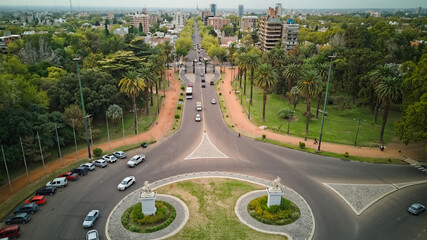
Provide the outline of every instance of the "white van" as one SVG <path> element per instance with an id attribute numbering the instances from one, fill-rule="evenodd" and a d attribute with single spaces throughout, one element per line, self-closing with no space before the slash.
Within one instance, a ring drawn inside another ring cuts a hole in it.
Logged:
<path id="1" fill-rule="evenodd" d="M 56 178 L 53 180 L 47 183 L 46 186 L 49 186 L 62 187 L 62 188 L 67 186 L 68 182 L 66 178 L 67 177 L 59 177 L 61 178 Z"/>

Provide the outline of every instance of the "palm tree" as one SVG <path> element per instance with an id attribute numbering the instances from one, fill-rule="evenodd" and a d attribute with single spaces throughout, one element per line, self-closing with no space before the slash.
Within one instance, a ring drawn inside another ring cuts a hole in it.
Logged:
<path id="1" fill-rule="evenodd" d="M 154 70 L 152 65 L 149 66 L 142 69 L 142 74 L 144 77 L 146 85 L 145 91 L 145 97 L 146 113 L 147 117 L 149 115 L 150 107 L 154 105 L 153 102 L 153 85 L 155 85 L 157 80 L 156 77 L 157 76 Z M 151 97 L 151 104 L 149 104 L 150 100 L 149 100 Z"/>
<path id="2" fill-rule="evenodd" d="M 325 63 L 319 64 L 316 67 L 316 68 L 323 82 L 323 86 L 326 84 L 328 78 L 329 66 L 330 64 L 327 62 L 323 62 Z M 318 119 L 318 115 L 319 111 L 320 103 L 322 95 L 323 89 L 324 87 L 322 89 L 322 91 L 319 92 L 317 100 L 316 118 L 317 119 Z"/>
<path id="3" fill-rule="evenodd" d="M 268 64 L 261 64 L 257 69 L 255 84 L 259 87 L 263 89 L 263 110 L 262 121 L 265 122 L 265 111 L 267 96 L 268 91 L 277 83 L 277 75 L 272 66 Z"/>
<path id="4" fill-rule="evenodd" d="M 299 102 L 299 98 L 300 92 L 299 94 L 298 87 L 296 86 L 294 86 L 289 93 L 290 97 L 292 98 L 292 102 L 294 107 L 294 111 L 296 110 L 296 106 Z"/>
<path id="5" fill-rule="evenodd" d="M 145 85 L 143 78 L 139 78 L 137 72 L 133 71 L 128 71 L 123 79 L 121 79 L 118 85 L 120 87 L 120 91 L 124 93 L 130 97 L 132 97 L 133 106 L 134 114 L 134 118 L 135 134 L 137 134 L 137 112 L 136 101 L 136 97 L 139 96 L 140 92 L 144 91 Z"/>
<path id="6" fill-rule="evenodd" d="M 374 92 L 377 87 L 383 80 L 385 78 L 391 76 L 396 76 L 396 74 L 390 66 L 382 65 L 384 66 L 379 66 L 368 74 L 370 84 Z M 376 96 L 376 94 L 372 94 L 375 96 L 374 115 L 374 121 L 375 125 L 377 123 L 378 111 L 380 107 L 381 103 L 381 99 Z"/>
<path id="7" fill-rule="evenodd" d="M 298 90 L 302 95 L 306 97 L 307 108 L 306 113 L 306 122 L 305 141 L 307 138 L 309 125 L 310 115 L 311 102 L 311 98 L 319 93 L 323 88 L 322 82 L 318 74 L 315 70 L 311 69 L 309 69 L 303 73 L 302 79 L 299 80 L 297 84 Z"/>
<path id="8" fill-rule="evenodd" d="M 298 80 L 301 75 L 301 67 L 298 65 L 294 63 L 292 63 L 288 65 L 283 73 L 283 76 L 287 79 L 288 85 L 288 103 L 290 103 L 290 96 L 289 92 L 290 92 L 293 86 L 294 82 L 298 81 Z"/>
<path id="9" fill-rule="evenodd" d="M 172 46 L 171 46 L 169 41 L 165 41 L 163 45 L 163 50 L 166 56 L 166 67 L 168 70 L 168 63 L 170 59 L 170 55 L 171 55 L 173 49 Z"/>
<path id="10" fill-rule="evenodd" d="M 384 78 L 382 82 L 378 84 L 379 85 L 375 88 L 375 92 L 377 96 L 383 103 L 384 109 L 381 129 L 380 136 L 380 143 L 383 143 L 383 136 L 388 115 L 389 111 L 389 108 L 392 101 L 398 99 L 402 94 L 402 81 L 400 78 L 388 76 L 388 77 Z"/>
<path id="11" fill-rule="evenodd" d="M 239 74 L 240 88 L 242 88 L 242 77 L 245 72 L 245 81 L 244 85 L 246 89 L 246 59 L 247 53 L 243 52 L 244 53 L 239 54 L 237 58 L 237 62 Z"/>
<path id="12" fill-rule="evenodd" d="M 118 124 L 120 120 L 120 119 L 123 115 L 123 111 L 121 107 L 115 104 L 111 105 L 110 105 L 106 113 L 108 118 L 109 118 L 112 120 L 113 124 L 115 127 L 115 132 L 117 135 L 118 131 Z"/>
<path id="13" fill-rule="evenodd" d="M 247 55 L 247 66 L 251 71 L 251 82 L 250 95 L 250 99 L 249 104 L 252 105 L 253 93 L 254 75 L 255 70 L 258 66 L 260 63 L 260 56 L 256 54 L 252 53 Z"/>

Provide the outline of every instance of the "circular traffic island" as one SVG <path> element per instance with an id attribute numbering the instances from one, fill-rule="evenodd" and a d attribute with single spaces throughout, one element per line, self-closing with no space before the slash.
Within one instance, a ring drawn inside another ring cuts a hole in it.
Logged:
<path id="1" fill-rule="evenodd" d="M 267 203 L 268 201 L 268 196 L 267 195 L 260 197 L 256 198 L 250 201 L 248 205 L 248 211 L 249 215 L 258 221 L 265 224 L 274 225 L 285 225 L 290 224 L 294 222 L 299 219 L 301 214 L 299 209 L 297 205 L 290 201 L 282 197 L 280 205 L 275 205 L 268 207 Z"/>
<path id="2" fill-rule="evenodd" d="M 121 222 L 124 228 L 132 232 L 141 233 L 150 233 L 158 231 L 163 229 L 167 227 L 175 220 L 176 216 L 176 211 L 174 207 L 170 204 L 164 201 L 155 201 L 156 213 L 153 215 L 144 215 L 142 212 L 142 207 L 140 202 L 128 208 L 123 214 L 121 218 Z"/>

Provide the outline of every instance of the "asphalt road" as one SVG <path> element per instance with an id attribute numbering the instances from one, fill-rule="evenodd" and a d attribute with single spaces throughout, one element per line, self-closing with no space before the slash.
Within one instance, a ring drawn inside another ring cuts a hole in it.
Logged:
<path id="1" fill-rule="evenodd" d="M 268 144 L 243 137 L 239 137 L 225 125 L 218 104 L 214 105 L 210 103 L 210 99 L 217 98 L 214 87 L 207 82 L 206 88 L 201 89 L 200 76 L 204 66 L 196 66 L 196 79 L 193 99 L 185 101 L 182 125 L 177 132 L 148 149 L 138 149 L 128 152 L 128 156 L 146 153 L 146 161 L 132 169 L 126 166 L 128 158 L 109 165 L 103 169 L 98 168 L 86 176 L 80 178 L 77 182 L 73 182 L 53 196 L 48 196 L 48 203 L 44 206 L 40 207 L 40 211 L 32 216 L 32 220 L 27 225 L 22 225 L 23 239 L 84 239 L 87 230 L 82 227 L 83 219 L 90 210 L 95 209 L 100 210 L 101 217 L 94 226 L 105 240 L 105 226 L 107 217 L 116 204 L 129 193 L 141 187 L 146 179 L 151 182 L 174 175 L 199 171 L 225 171 L 242 173 L 270 179 L 280 176 L 283 184 L 297 191 L 308 203 L 312 209 L 316 224 L 314 239 L 427 239 L 427 213 L 415 217 L 407 213 L 406 208 L 414 202 L 421 202 L 427 205 L 427 184 L 416 185 L 394 192 L 374 204 L 358 217 L 344 201 L 322 183 L 394 183 L 427 180 L 425 174 L 409 166 L 383 165 L 346 161 L 329 157 L 324 157 Z M 218 159 L 202 159 L 184 160 L 199 144 L 205 130 L 213 144 L 230 158 Z M 125 176 L 136 176 L 136 183 L 124 192 L 116 190 L 118 184 Z M 195 122 L 194 118 L 196 113 L 195 102 L 203 100 L 202 122 Z M 189 62 L 197 56 L 197 52 L 190 51 Z M 196 36 L 195 41 L 201 41 Z"/>

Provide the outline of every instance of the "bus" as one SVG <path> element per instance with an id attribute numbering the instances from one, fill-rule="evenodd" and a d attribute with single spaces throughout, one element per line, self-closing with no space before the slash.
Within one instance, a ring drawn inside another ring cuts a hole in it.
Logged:
<path id="1" fill-rule="evenodd" d="M 186 98 L 188 99 L 192 99 L 192 94 L 193 90 L 192 92 L 192 87 L 187 87 L 186 90 Z"/>

